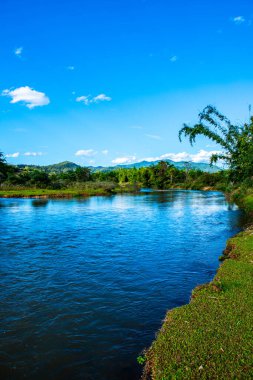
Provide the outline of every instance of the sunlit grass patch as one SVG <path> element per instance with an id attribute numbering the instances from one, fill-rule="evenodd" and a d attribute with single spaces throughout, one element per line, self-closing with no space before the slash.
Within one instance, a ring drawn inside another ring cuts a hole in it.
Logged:
<path id="1" fill-rule="evenodd" d="M 100 188 L 89 188 L 87 189 L 62 189 L 58 190 L 44 189 L 32 189 L 14 190 L 10 190 L 0 191 L 0 197 L 6 197 L 4 198 L 15 197 L 25 198 L 34 197 L 47 197 L 51 198 L 78 197 L 82 197 L 94 195 L 107 195 L 110 193 L 106 189 Z"/>
<path id="2" fill-rule="evenodd" d="M 249 229 L 228 241 L 228 248 L 225 252 L 227 258 L 219 269 L 217 275 L 211 283 L 199 287 L 194 290 L 190 304 L 173 310 L 169 311 L 155 341 L 145 355 L 147 359 L 143 378 L 156 380 L 179 379 L 253 379 L 253 236 L 253 229 Z"/>

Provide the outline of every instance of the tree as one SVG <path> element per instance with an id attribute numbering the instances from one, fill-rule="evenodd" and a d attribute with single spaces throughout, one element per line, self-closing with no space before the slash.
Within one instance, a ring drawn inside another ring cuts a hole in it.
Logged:
<path id="1" fill-rule="evenodd" d="M 160 161 L 157 165 L 153 166 L 151 166 L 151 169 L 153 173 L 152 180 L 154 186 L 160 189 L 165 189 L 168 185 L 170 181 L 170 176 L 169 169 L 170 169 L 172 165 L 169 164 L 165 161 Z"/>
<path id="2" fill-rule="evenodd" d="M 79 167 L 75 170 L 75 174 L 78 181 L 82 182 L 86 182 L 86 181 L 90 180 L 91 176 L 91 170 L 87 167 Z"/>
<path id="3" fill-rule="evenodd" d="M 0 182 L 6 179 L 8 171 L 9 166 L 6 162 L 4 155 L 1 151 L 0 153 Z"/>
<path id="4" fill-rule="evenodd" d="M 199 122 L 193 126 L 191 126 L 184 124 L 182 129 L 179 132 L 179 140 L 181 141 L 183 135 L 188 138 L 192 146 L 195 141 L 197 136 L 202 135 L 213 141 L 222 147 L 222 153 L 212 154 L 210 161 L 211 164 L 215 163 L 219 160 L 224 160 L 231 170 L 231 180 L 240 180 L 252 177 L 253 173 L 253 117 L 250 117 L 250 121 L 242 126 L 234 125 L 230 122 L 228 118 L 221 114 L 215 107 L 208 105 L 199 115 Z"/>
<path id="5" fill-rule="evenodd" d="M 6 161 L 3 153 L 1 151 L 0 153 L 0 163 L 5 163 Z"/>
<path id="6" fill-rule="evenodd" d="M 47 187 L 45 186 L 49 185 L 50 181 L 48 173 L 45 172 L 40 170 L 34 169 L 36 170 L 32 170 L 29 172 L 30 180 L 30 184 L 40 188 Z"/>

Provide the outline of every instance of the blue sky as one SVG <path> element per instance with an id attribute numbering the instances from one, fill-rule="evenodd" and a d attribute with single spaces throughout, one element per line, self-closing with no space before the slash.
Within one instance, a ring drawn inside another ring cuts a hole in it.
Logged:
<path id="1" fill-rule="evenodd" d="M 177 160 L 207 161 L 211 151 L 220 149 L 201 138 L 193 148 L 186 140 L 181 144 L 178 140 L 178 131 L 184 122 L 196 122 L 198 113 L 208 104 L 213 104 L 235 122 L 244 122 L 248 116 L 248 105 L 253 103 L 253 0 L 225 0 L 221 1 L 181 0 L 176 1 L 164 0 L 42 0 L 9 0 L 0 2 L 1 33 L 0 38 L 0 127 L 1 132 L 0 149 L 6 155 L 10 163 L 48 164 L 68 160 L 85 165 L 107 165 L 167 157 Z"/>

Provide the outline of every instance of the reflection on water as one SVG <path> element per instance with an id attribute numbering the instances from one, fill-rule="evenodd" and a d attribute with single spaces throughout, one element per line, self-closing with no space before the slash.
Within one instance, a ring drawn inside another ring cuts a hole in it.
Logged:
<path id="1" fill-rule="evenodd" d="M 47 200 L 49 199 L 33 199 L 32 202 L 32 206 L 35 207 L 43 207 L 47 206 L 49 201 Z"/>
<path id="2" fill-rule="evenodd" d="M 218 266 L 218 258 L 224 248 L 226 239 L 237 232 L 243 223 L 242 214 L 233 206 L 228 205 L 222 194 L 217 192 L 181 191 L 168 191 L 106 197 L 95 197 L 74 200 L 20 199 L 0 199 L 0 252 L 1 256 L 0 277 L 2 292 L 0 312 L 1 327 L 0 360 L 0 379 L 59 379 L 133 380 L 139 377 L 140 370 L 136 363 L 136 358 L 142 349 L 151 343 L 167 309 L 187 303 L 192 289 L 198 284 L 210 281 Z"/>

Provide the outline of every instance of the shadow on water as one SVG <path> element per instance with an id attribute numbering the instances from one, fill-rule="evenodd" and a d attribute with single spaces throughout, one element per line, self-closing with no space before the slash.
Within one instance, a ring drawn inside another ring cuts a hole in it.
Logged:
<path id="1" fill-rule="evenodd" d="M 48 199 L 36 199 L 32 200 L 32 206 L 35 207 L 45 207 L 47 206 L 49 202 Z"/>
<path id="2" fill-rule="evenodd" d="M 0 201 L 0 208 L 4 208 L 19 207 L 19 205 L 20 205 L 18 201 L 17 202 L 12 200 L 6 199 L 6 201 Z"/>

